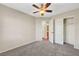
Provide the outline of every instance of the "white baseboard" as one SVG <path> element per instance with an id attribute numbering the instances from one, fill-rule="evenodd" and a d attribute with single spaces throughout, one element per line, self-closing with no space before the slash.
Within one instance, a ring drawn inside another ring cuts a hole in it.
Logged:
<path id="1" fill-rule="evenodd" d="M 79 49 L 79 47 L 78 46 L 74 46 L 75 49 Z"/>

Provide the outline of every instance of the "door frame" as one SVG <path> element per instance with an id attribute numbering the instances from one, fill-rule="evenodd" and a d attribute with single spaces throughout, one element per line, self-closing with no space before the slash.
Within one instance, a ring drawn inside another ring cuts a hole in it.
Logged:
<path id="1" fill-rule="evenodd" d="M 53 43 L 55 43 L 55 19 L 53 19 Z"/>
<path id="2" fill-rule="evenodd" d="M 56 20 L 52 19 L 50 20 L 49 21 L 49 40 L 51 43 L 55 43 L 55 21 Z"/>

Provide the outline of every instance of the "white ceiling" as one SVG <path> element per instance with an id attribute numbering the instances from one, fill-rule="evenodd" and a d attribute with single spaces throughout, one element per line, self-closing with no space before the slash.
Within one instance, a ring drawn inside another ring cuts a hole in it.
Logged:
<path id="1" fill-rule="evenodd" d="M 34 14 L 33 12 L 39 10 L 35 8 L 32 6 L 32 3 L 4 3 L 2 4 L 15 9 L 25 13 L 36 17 L 51 17 L 51 16 L 59 14 L 65 12 L 79 8 L 79 3 L 53 3 L 47 8 L 54 11 L 51 13 L 45 13 L 45 15 L 44 16 L 40 16 L 40 14 L 38 13 Z M 39 4 L 35 4 L 39 6 L 41 5 Z"/>

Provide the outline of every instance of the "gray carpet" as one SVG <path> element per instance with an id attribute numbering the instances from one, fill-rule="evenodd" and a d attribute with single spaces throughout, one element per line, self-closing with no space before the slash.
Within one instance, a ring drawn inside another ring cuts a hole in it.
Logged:
<path id="1" fill-rule="evenodd" d="M 67 44 L 62 45 L 54 44 L 53 44 L 49 42 L 41 41 L 39 42 L 35 42 L 21 47 L 8 51 L 0 54 L 0 56 L 79 56 L 79 50 L 75 49 L 71 46 Z"/>

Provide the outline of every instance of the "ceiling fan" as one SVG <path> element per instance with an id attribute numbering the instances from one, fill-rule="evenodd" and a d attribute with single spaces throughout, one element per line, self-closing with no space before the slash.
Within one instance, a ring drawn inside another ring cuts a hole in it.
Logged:
<path id="1" fill-rule="evenodd" d="M 42 15 L 40 16 L 44 16 L 45 11 L 46 12 L 51 13 L 53 11 L 51 10 L 46 9 L 51 5 L 51 3 L 47 3 L 45 4 L 41 4 L 41 6 L 39 8 L 37 5 L 33 4 L 32 6 L 38 9 L 39 10 L 32 13 L 38 13 L 38 12 Z"/>

